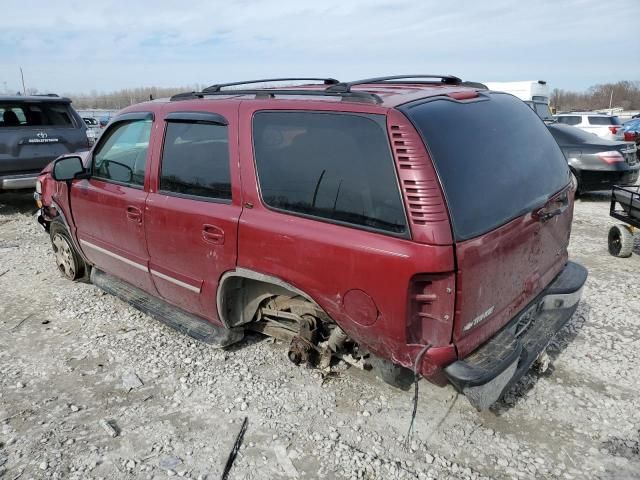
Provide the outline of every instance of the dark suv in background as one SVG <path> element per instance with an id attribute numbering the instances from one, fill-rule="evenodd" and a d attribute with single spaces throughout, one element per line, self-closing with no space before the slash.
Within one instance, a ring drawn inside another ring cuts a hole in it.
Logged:
<path id="1" fill-rule="evenodd" d="M 88 149 L 90 145 L 86 133 L 87 125 L 71 106 L 71 100 L 55 95 L 43 95 L 41 96 L 0 96 L 0 191 L 30 188 L 35 186 L 37 175 L 47 164 L 60 155 Z"/>

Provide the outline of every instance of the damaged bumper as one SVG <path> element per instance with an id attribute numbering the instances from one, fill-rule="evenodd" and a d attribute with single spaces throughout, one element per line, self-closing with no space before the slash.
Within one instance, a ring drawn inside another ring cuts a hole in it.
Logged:
<path id="1" fill-rule="evenodd" d="M 587 276 L 587 270 L 579 264 L 568 262 L 564 269 L 539 297 L 520 313 L 492 338 L 464 359 L 456 361 L 445 368 L 445 374 L 454 387 L 466 395 L 471 404 L 479 410 L 485 409 L 499 399 L 503 392 L 521 378 L 545 349 L 555 334 L 565 325 L 577 308 Z"/>

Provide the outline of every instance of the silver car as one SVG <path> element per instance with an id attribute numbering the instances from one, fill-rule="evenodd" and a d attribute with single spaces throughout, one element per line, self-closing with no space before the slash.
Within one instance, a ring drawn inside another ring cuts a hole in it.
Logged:
<path id="1" fill-rule="evenodd" d="M 617 116 L 593 112 L 572 112 L 568 113 L 561 113 L 554 116 L 558 123 L 564 124 L 576 127 L 605 139 L 615 141 L 619 141 L 624 140 L 624 133 L 619 119 Z"/>

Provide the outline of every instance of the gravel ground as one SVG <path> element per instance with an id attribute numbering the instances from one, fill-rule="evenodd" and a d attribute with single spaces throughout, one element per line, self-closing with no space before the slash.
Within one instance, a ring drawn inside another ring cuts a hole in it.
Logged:
<path id="1" fill-rule="evenodd" d="M 578 311 L 551 345 L 552 368 L 543 375 L 529 374 L 490 411 L 478 413 L 450 387 L 439 388 L 421 381 L 419 410 L 410 447 L 402 446 L 412 410 L 412 393 L 393 389 L 366 372 L 340 365 L 334 375 L 324 378 L 316 371 L 297 367 L 286 360 L 286 346 L 254 335 L 228 351 L 215 350 L 177 333 L 88 284 L 71 283 L 60 277 L 53 263 L 48 238 L 37 224 L 29 195 L 0 194 L 0 477 L 12 480 L 34 478 L 219 478 L 245 415 L 249 424 L 230 479 L 323 478 L 327 479 L 528 478 L 640 478 L 640 359 L 640 302 L 636 291 L 640 269 L 640 249 L 629 259 L 615 259 L 606 252 L 606 235 L 609 224 L 607 195 L 590 195 L 577 202 L 570 256 L 590 269 L 588 286 Z"/>

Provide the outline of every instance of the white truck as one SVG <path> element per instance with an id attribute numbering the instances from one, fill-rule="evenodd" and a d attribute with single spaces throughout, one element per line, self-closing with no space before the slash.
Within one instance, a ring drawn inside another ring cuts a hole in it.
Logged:
<path id="1" fill-rule="evenodd" d="M 529 81 L 501 82 L 482 82 L 491 90 L 505 92 L 513 95 L 519 98 L 529 105 L 543 120 L 553 120 L 551 112 L 549 108 L 550 89 L 545 80 L 533 80 Z"/>

